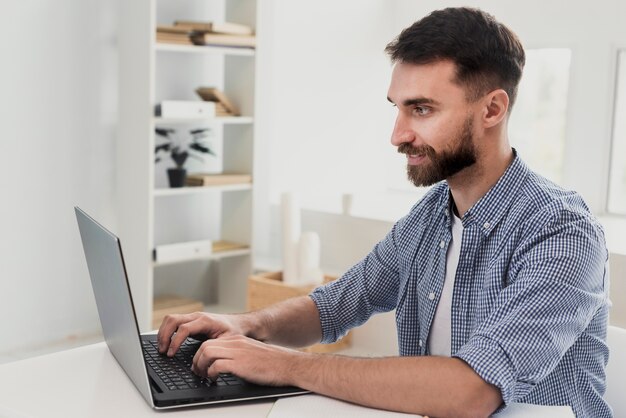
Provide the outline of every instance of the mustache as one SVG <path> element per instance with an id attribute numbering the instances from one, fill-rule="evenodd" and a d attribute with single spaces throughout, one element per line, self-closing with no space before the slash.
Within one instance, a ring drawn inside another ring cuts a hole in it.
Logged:
<path id="1" fill-rule="evenodd" d="M 429 157 L 433 157 L 436 153 L 432 147 L 428 145 L 423 145 L 416 147 L 413 146 L 408 143 L 404 143 L 397 147 L 397 152 L 400 153 L 410 155 L 408 154 L 415 155 L 425 155 Z"/>

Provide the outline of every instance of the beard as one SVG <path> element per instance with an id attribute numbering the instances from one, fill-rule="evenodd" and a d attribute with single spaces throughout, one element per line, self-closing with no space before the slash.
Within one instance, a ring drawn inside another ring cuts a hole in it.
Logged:
<path id="1" fill-rule="evenodd" d="M 476 162 L 476 152 L 474 144 L 472 130 L 473 122 L 470 115 L 466 120 L 460 131 L 452 141 L 454 148 L 437 153 L 430 145 L 423 145 L 415 148 L 408 143 L 401 144 L 398 148 L 398 153 L 417 155 L 424 155 L 429 160 L 419 165 L 415 166 L 407 164 L 407 175 L 409 180 L 417 187 L 428 186 L 432 185 L 457 173 L 463 169 L 472 165 Z"/>

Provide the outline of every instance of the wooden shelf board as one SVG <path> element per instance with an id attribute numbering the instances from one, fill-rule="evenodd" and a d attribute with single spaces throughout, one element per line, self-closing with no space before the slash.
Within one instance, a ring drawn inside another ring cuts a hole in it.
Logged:
<path id="1" fill-rule="evenodd" d="M 231 55 L 235 56 L 255 56 L 255 50 L 250 48 L 231 47 L 223 46 L 202 46 L 194 45 L 174 44 L 157 42 L 155 45 L 155 49 L 158 53 L 159 51 L 168 52 L 179 52 L 184 53 L 205 54 Z"/>
<path id="2" fill-rule="evenodd" d="M 241 191 L 252 190 L 252 184 L 248 183 L 244 184 L 234 184 L 230 185 L 208 186 L 190 187 L 172 188 L 158 188 L 154 190 L 154 197 L 175 196 L 191 195 L 215 192 Z"/>
<path id="3" fill-rule="evenodd" d="M 252 124 L 254 121 L 253 117 L 245 116 L 230 116 L 226 117 L 200 118 L 172 118 L 154 117 L 154 125 L 170 125 L 193 124 L 198 124 L 202 123 L 211 124 L 237 125 Z"/>

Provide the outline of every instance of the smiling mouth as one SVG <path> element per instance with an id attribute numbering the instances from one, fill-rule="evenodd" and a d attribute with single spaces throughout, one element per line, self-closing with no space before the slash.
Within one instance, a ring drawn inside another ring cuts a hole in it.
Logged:
<path id="1" fill-rule="evenodd" d="M 427 160 L 427 154 L 423 153 L 407 153 L 406 156 L 407 160 L 407 164 L 410 166 L 416 166 L 424 164 Z"/>

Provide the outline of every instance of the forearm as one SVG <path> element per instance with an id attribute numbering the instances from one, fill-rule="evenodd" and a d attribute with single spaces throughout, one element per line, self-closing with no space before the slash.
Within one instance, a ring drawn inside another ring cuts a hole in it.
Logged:
<path id="1" fill-rule="evenodd" d="M 242 327 L 245 331 L 245 335 L 258 340 L 273 344 L 294 347 L 302 347 L 317 343 L 321 340 L 322 333 L 318 310 L 313 301 L 306 295 L 281 302 L 261 310 L 241 315 Z"/>
<path id="2" fill-rule="evenodd" d="M 481 416 L 488 416 L 502 403 L 500 392 L 495 386 L 487 384 L 465 363 L 460 359 L 440 357 L 400 357 L 373 359 L 323 355 L 302 354 L 297 356 L 292 370 L 286 370 L 288 383 L 325 395 L 376 408 L 434 416 L 476 417 Z"/>

